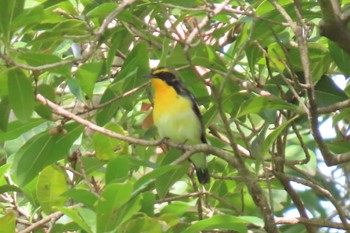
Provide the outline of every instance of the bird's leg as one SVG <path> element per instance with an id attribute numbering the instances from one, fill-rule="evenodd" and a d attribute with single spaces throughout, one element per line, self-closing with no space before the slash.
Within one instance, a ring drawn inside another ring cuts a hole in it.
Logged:
<path id="1" fill-rule="evenodd" d="M 187 138 L 181 143 L 179 143 L 179 145 L 180 149 L 184 152 L 185 151 L 184 146 L 188 140 Z"/>
<path id="2" fill-rule="evenodd" d="M 166 137 L 162 138 L 162 139 L 159 146 L 163 151 L 163 152 L 167 152 L 169 147 L 168 148 L 168 143 L 170 140 L 170 138 Z"/>
<path id="3" fill-rule="evenodd" d="M 161 144 L 169 144 L 167 143 L 171 140 L 170 139 L 169 137 L 163 137 L 161 140 Z"/>

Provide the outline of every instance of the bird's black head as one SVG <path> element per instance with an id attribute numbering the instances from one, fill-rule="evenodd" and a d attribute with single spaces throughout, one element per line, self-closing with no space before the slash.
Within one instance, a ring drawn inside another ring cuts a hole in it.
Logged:
<path id="1" fill-rule="evenodd" d="M 154 70 L 151 74 L 152 78 L 156 78 L 160 79 L 164 81 L 170 86 L 174 87 L 177 90 L 182 84 L 180 80 L 180 79 L 177 78 L 174 73 L 165 68 L 161 68 Z"/>

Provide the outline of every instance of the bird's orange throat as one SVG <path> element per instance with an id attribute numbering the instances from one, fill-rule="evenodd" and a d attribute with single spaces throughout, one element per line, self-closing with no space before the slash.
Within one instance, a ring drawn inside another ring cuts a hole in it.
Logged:
<path id="1" fill-rule="evenodd" d="M 154 78 L 152 80 L 152 85 L 154 89 L 155 93 L 154 94 L 154 104 L 157 105 L 165 106 L 174 102 L 174 98 L 178 97 L 177 96 L 177 94 L 174 88 L 170 86 L 164 81 L 160 79 Z"/>
<path id="2" fill-rule="evenodd" d="M 156 126 L 160 119 L 160 117 L 164 116 L 164 114 L 170 114 L 170 115 L 174 114 L 177 109 L 176 103 L 178 102 L 178 96 L 175 89 L 167 84 L 165 81 L 158 79 L 153 78 L 152 81 L 152 85 L 154 89 L 155 93 L 154 94 L 154 103 L 153 116 Z"/>

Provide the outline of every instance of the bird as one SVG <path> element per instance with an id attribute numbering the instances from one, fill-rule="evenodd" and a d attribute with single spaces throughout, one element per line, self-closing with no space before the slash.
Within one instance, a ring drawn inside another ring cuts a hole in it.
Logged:
<path id="1" fill-rule="evenodd" d="M 166 68 L 159 68 L 154 70 L 153 70 L 149 76 L 154 90 L 153 103 L 153 120 L 159 134 L 162 138 L 166 138 L 175 143 L 182 144 L 195 145 L 193 144 L 207 143 L 203 121 L 198 105 L 192 93 L 187 89 L 183 83 L 173 72 Z M 199 183 L 204 184 L 209 183 L 210 179 L 210 175 L 207 166 L 206 154 L 200 152 L 192 155 L 190 159 L 194 166 Z"/>

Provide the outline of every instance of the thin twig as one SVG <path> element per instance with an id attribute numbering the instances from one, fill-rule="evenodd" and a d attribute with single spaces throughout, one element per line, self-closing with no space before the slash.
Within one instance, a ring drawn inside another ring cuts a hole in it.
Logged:
<path id="1" fill-rule="evenodd" d="M 31 232 L 36 229 L 43 226 L 48 222 L 53 220 L 54 218 L 57 222 L 57 219 L 61 218 L 63 215 L 63 213 L 59 211 L 54 213 L 53 213 L 47 216 L 39 221 L 32 224 L 32 225 L 21 231 L 18 232 L 21 233 L 27 233 Z"/>
<path id="2" fill-rule="evenodd" d="M 77 113 L 77 115 L 80 115 L 85 114 L 94 110 L 103 108 L 117 101 L 135 93 L 140 90 L 147 86 L 151 82 L 145 82 L 145 83 L 124 93 L 118 96 L 117 96 L 110 100 L 95 106 L 92 108 L 82 112 Z M 66 107 L 65 109 L 67 109 Z"/>
<path id="3" fill-rule="evenodd" d="M 275 219 L 275 223 L 278 224 L 288 224 L 292 225 L 299 224 L 305 224 L 316 227 L 325 227 L 337 229 L 346 229 L 342 223 L 336 223 L 328 221 L 321 219 L 311 219 L 301 218 L 283 217 L 276 217 Z"/>
<path id="4" fill-rule="evenodd" d="M 230 0 L 226 0 L 223 2 L 213 10 L 207 13 L 209 14 L 201 20 L 198 24 L 198 26 L 193 29 L 187 38 L 185 44 L 184 50 L 187 51 L 191 46 L 193 39 L 198 35 L 196 34 L 200 33 L 200 30 L 208 24 L 210 19 L 214 16 L 218 14 L 225 8 L 228 3 L 229 5 Z"/>
<path id="5" fill-rule="evenodd" d="M 116 133 L 110 130 L 108 130 L 97 125 L 74 114 L 64 109 L 60 106 L 52 102 L 41 95 L 37 93 L 36 98 L 39 102 L 40 102 L 49 107 L 57 114 L 65 117 L 66 118 L 71 119 L 82 125 L 83 125 L 95 131 L 102 133 L 111 137 L 126 141 L 133 144 L 137 144 L 147 146 L 155 146 L 159 145 L 161 141 L 153 141 L 153 142 L 145 140 L 135 138 Z"/>
<path id="6" fill-rule="evenodd" d="M 295 190 L 293 188 L 288 179 L 284 176 L 279 175 L 279 173 L 276 173 L 276 175 L 284 187 L 285 191 L 288 193 L 296 207 L 301 217 L 307 220 L 309 219 L 304 205 L 302 201 Z M 309 233 L 311 233 L 315 232 L 315 230 L 311 225 L 304 223 L 304 225 L 306 229 Z"/>
<path id="7" fill-rule="evenodd" d="M 323 188 L 316 183 L 302 178 L 296 177 L 282 173 L 279 173 L 278 175 L 287 179 L 291 181 L 293 181 L 297 183 L 302 184 L 311 188 L 319 195 L 323 196 L 329 200 L 334 206 L 336 209 L 338 213 L 338 215 L 342 222 L 344 227 L 345 228 L 349 230 L 350 229 L 350 225 L 347 221 L 347 218 L 345 213 L 341 206 L 338 202 L 328 190 Z"/>
<path id="8" fill-rule="evenodd" d="M 81 158 L 81 154 L 79 150 L 77 150 L 75 151 L 77 160 L 80 167 L 81 172 L 82 176 L 90 191 L 93 194 L 97 197 L 99 197 L 98 193 L 94 187 L 91 183 L 91 180 L 88 178 L 85 167 Z"/>

